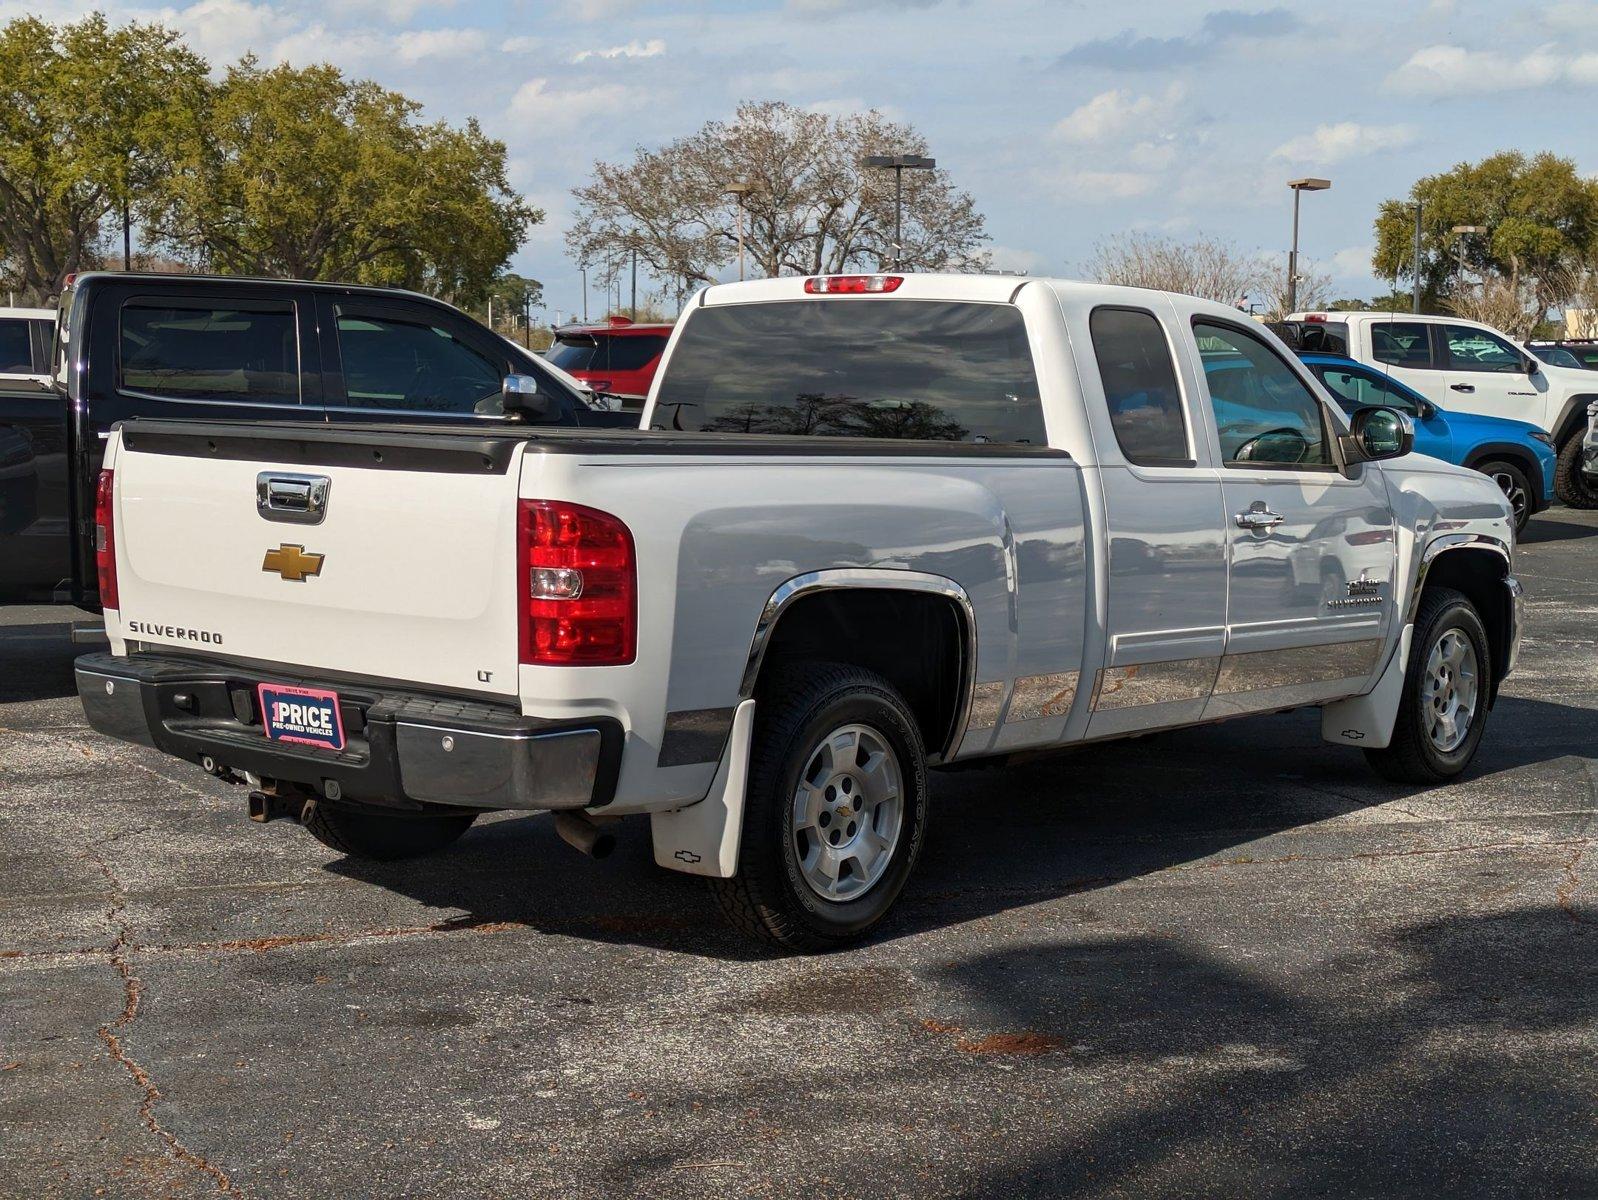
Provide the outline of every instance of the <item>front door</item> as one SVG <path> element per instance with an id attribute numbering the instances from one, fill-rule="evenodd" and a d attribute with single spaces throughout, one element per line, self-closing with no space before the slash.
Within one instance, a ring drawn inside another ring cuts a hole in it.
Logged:
<path id="1" fill-rule="evenodd" d="M 1193 324 L 1213 413 L 1229 550 L 1225 651 L 1205 719 L 1314 703 L 1360 692 L 1379 667 L 1378 658 L 1393 613 L 1396 549 L 1393 519 L 1381 473 L 1366 464 L 1343 471 L 1333 443 L 1339 429 L 1301 372 L 1254 330 L 1222 319 L 1198 317 Z"/>
<path id="2" fill-rule="evenodd" d="M 1444 405 L 1461 411 L 1530 422 L 1546 429 L 1550 426 L 1545 411 L 1546 377 L 1527 372 L 1528 359 L 1515 346 L 1488 330 L 1468 325 L 1448 324 L 1443 327 L 1444 348 L 1447 358 L 1447 384 L 1450 396 Z"/>

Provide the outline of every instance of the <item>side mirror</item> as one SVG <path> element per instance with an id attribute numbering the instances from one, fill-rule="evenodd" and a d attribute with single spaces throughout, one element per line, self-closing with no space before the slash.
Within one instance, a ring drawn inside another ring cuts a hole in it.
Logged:
<path id="1" fill-rule="evenodd" d="M 1358 410 L 1351 420 L 1351 431 L 1342 440 L 1345 457 L 1352 463 L 1384 460 L 1403 456 L 1411 452 L 1414 444 L 1413 424 L 1407 415 L 1394 408 L 1373 406 Z"/>
<path id="2" fill-rule="evenodd" d="M 517 412 L 533 422 L 547 421 L 558 416 L 558 405 L 556 399 L 540 390 L 536 377 L 524 374 L 511 374 L 504 377 L 502 388 L 502 411 L 508 416 Z"/>
<path id="3" fill-rule="evenodd" d="M 1419 401 L 1419 410 L 1418 414 L 1421 420 L 1431 420 L 1437 416 L 1438 412 L 1437 406 L 1428 399 L 1422 398 Z"/>
<path id="4" fill-rule="evenodd" d="M 1541 369 L 1541 365 L 1538 359 L 1533 356 L 1527 356 L 1524 365 L 1525 373 L 1529 376 L 1534 376 L 1540 373 Z"/>

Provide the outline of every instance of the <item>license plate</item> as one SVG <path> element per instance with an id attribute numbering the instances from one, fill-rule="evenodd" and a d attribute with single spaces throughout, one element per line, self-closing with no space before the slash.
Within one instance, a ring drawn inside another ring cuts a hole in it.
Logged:
<path id="1" fill-rule="evenodd" d="M 310 745 L 331 750 L 343 750 L 345 743 L 337 694 L 329 691 L 262 683 L 257 686 L 265 731 L 270 740 Z"/>

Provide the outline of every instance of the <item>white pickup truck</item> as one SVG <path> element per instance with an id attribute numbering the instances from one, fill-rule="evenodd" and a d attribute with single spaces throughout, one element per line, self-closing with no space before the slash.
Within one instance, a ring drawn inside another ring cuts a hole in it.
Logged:
<path id="1" fill-rule="evenodd" d="M 1598 401 L 1598 374 L 1586 369 L 1549 365 L 1493 327 L 1463 318 L 1390 312 L 1335 312 L 1293 313 L 1288 320 L 1302 323 L 1317 336 L 1305 346 L 1343 354 L 1388 374 L 1417 391 L 1442 409 L 1525 421 L 1550 433 L 1558 456 L 1554 490 L 1564 504 L 1583 509 L 1598 508 L 1598 478 L 1585 469 L 1582 446 L 1589 406 Z"/>
<path id="2" fill-rule="evenodd" d="M 1346 419 L 1275 337 L 1227 308 L 1179 295 L 1041 279 L 879 275 L 777 279 L 705 289 L 679 322 L 638 431 L 550 430 L 487 418 L 447 429 L 127 421 L 110 440 L 95 519 L 110 652 L 78 660 L 77 686 L 94 728 L 180 756 L 249 789 L 252 817 L 290 816 L 342 852 L 390 859 L 444 847 L 486 810 L 549 810 L 572 843 L 603 852 L 608 818 L 648 813 L 659 864 L 712 878 L 731 918 L 750 933 L 800 950 L 830 948 L 873 927 L 906 885 L 927 826 L 928 768 L 1014 756 L 1264 712 L 1319 705 L 1326 739 L 1362 749 L 1388 778 L 1427 784 L 1465 770 L 1517 648 L 1519 617 L 1510 509 L 1491 480 L 1408 452 L 1407 417 L 1385 408 Z M 525 402 L 510 379 L 506 408 Z"/>

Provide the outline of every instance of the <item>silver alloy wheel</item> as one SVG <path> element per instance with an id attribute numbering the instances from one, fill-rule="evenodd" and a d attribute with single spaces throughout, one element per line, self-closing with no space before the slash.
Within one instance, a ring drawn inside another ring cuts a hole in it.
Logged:
<path id="1" fill-rule="evenodd" d="M 1450 627 L 1434 643 L 1428 656 L 1422 684 L 1423 716 L 1428 736 L 1436 749 L 1445 753 L 1452 752 L 1464 742 L 1470 730 L 1479 697 L 1479 676 L 1477 655 L 1473 644 L 1461 629 Z"/>
<path id="2" fill-rule="evenodd" d="M 1511 504 L 1517 527 L 1521 523 L 1529 505 L 1529 498 L 1525 489 L 1510 472 L 1500 471 L 1493 473 L 1490 477 L 1504 494 Z"/>
<path id="3" fill-rule="evenodd" d="M 867 725 L 849 724 L 835 729 L 820 740 L 808 758 L 793 797 L 791 834 L 801 874 L 812 890 L 824 899 L 841 903 L 859 898 L 883 877 L 892 858 L 903 825 L 904 803 L 899 759 L 885 738 Z"/>

